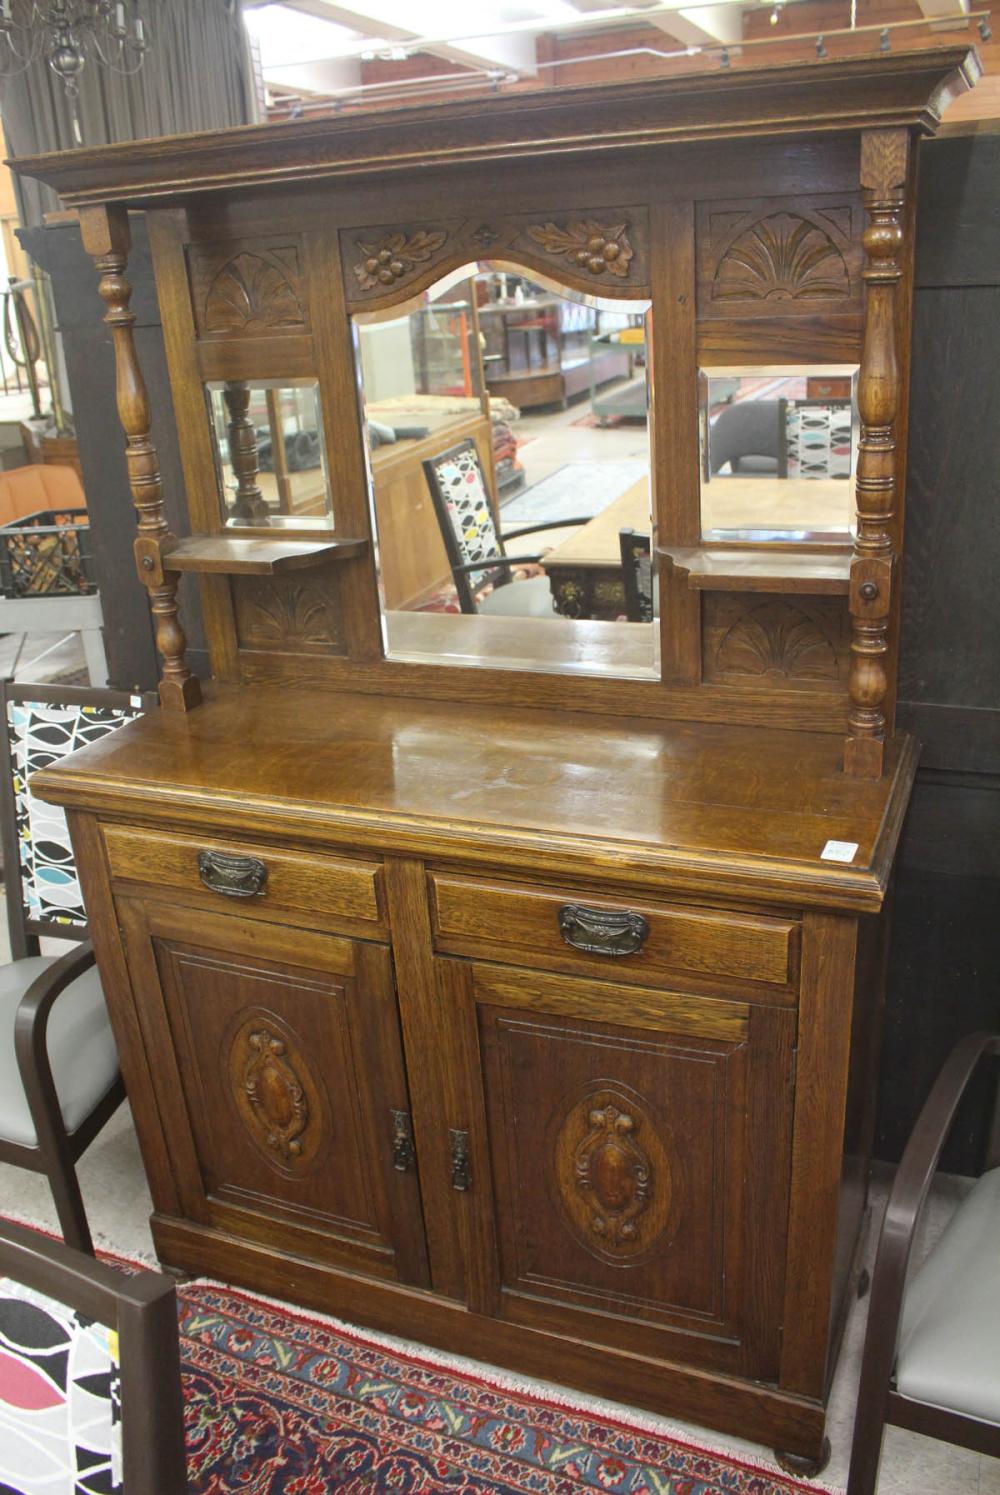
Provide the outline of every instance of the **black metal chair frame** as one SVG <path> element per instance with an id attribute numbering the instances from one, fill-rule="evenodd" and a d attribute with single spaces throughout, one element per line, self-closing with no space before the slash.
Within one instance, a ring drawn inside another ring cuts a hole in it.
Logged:
<path id="1" fill-rule="evenodd" d="M 117 1331 L 122 1410 L 122 1476 L 125 1495 L 187 1495 L 187 1478 L 175 1284 L 166 1274 L 146 1270 L 130 1277 L 38 1232 L 7 1221 L 0 1223 L 0 1276 L 6 1276 Z"/>
<path id="2" fill-rule="evenodd" d="M 1000 1034 L 979 1033 L 967 1036 L 955 1048 L 940 1073 L 913 1130 L 896 1174 L 880 1233 L 871 1289 L 847 1495 L 872 1495 L 876 1487 L 884 1427 L 887 1423 L 1000 1458 L 1000 1426 L 916 1401 L 901 1394 L 892 1383 L 908 1264 L 919 1219 L 960 1102 L 981 1059 L 1000 1054 Z M 1000 1164 L 1000 1106 L 995 1110 L 986 1166 Z"/>
<path id="3" fill-rule="evenodd" d="M 38 1144 L 34 1147 L 0 1138 L 0 1161 L 44 1174 L 48 1179 L 65 1242 L 79 1251 L 93 1255 L 93 1245 L 74 1165 L 126 1097 L 121 1076 L 74 1132 L 67 1134 L 48 1056 L 46 1027 L 55 1001 L 66 988 L 96 962 L 86 929 L 27 918 L 23 904 L 7 713 L 9 701 L 125 707 L 134 699 L 127 693 L 83 687 L 16 685 L 6 680 L 0 682 L 0 841 L 3 849 L 5 893 L 13 961 L 40 954 L 39 935 L 80 940 L 80 946 L 62 956 L 30 985 L 20 1002 L 16 1016 L 14 1041 L 17 1061 Z M 155 705 L 155 695 L 143 699 Z"/>
<path id="4" fill-rule="evenodd" d="M 532 534 L 562 528 L 579 527 L 588 522 L 587 517 L 549 521 L 522 527 L 502 534 L 474 440 L 467 438 L 433 458 L 424 460 L 423 465 L 462 613 L 475 614 L 478 610 L 474 591 L 470 584 L 469 577 L 481 573 L 482 579 L 475 590 L 489 583 L 495 588 L 512 582 L 511 570 L 520 565 L 541 563 L 544 559 L 540 554 L 508 556 L 504 547 L 506 541 Z M 496 555 L 475 562 L 465 563 L 456 539 L 444 496 L 437 481 L 436 464 L 452 457 L 456 457 L 470 450 L 474 451 L 493 516 L 499 550 Z"/>
<path id="5" fill-rule="evenodd" d="M 652 597 L 647 606 L 640 591 L 638 583 L 638 556 L 644 553 L 651 557 L 651 586 L 655 570 L 653 565 L 651 537 L 647 534 L 641 533 L 633 528 L 622 527 L 619 531 L 626 619 L 630 622 L 651 622 L 653 618 Z"/>

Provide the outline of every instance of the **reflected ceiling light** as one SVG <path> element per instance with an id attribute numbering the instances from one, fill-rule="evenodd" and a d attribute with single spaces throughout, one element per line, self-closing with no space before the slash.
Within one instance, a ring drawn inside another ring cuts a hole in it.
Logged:
<path id="1" fill-rule="evenodd" d="M 891 44 L 890 41 L 890 32 L 888 27 L 884 27 L 880 34 L 879 47 L 880 53 L 889 53 Z"/>
<path id="2" fill-rule="evenodd" d="M 985 42 L 990 40 L 992 36 L 992 31 L 987 17 L 981 17 L 978 23 L 978 29 L 981 39 Z"/>
<path id="3" fill-rule="evenodd" d="M 148 28 L 137 0 L 74 0 L 0 0 L 0 82 L 24 72 L 42 57 L 63 84 L 67 97 L 74 98 L 78 92 L 80 77 L 89 59 L 119 74 L 132 75 L 140 70 L 150 45 Z"/>
<path id="4" fill-rule="evenodd" d="M 816 39 L 816 53 L 818 58 L 824 58 L 828 55 L 825 43 L 825 39 L 823 35 L 818 35 Z"/>

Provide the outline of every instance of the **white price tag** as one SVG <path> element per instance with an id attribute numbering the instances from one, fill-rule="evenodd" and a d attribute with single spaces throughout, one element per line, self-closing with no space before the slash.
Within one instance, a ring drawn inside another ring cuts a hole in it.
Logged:
<path id="1" fill-rule="evenodd" d="M 841 863 L 848 863 L 852 862 L 859 848 L 859 843 L 855 843 L 833 840 L 828 840 L 821 853 L 821 859 Z"/>
<path id="2" fill-rule="evenodd" d="M 140 709 L 143 703 L 141 695 L 134 694 L 130 696 L 130 703 L 133 708 Z"/>

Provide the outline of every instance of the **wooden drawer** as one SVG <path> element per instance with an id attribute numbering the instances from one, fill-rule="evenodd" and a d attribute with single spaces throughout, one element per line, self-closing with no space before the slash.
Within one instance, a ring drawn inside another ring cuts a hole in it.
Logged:
<path id="1" fill-rule="evenodd" d="M 286 921 L 322 929 L 334 924 L 349 931 L 357 925 L 367 933 L 384 932 L 382 869 L 378 863 L 256 845 L 213 835 L 195 836 L 163 833 L 116 825 L 104 825 L 103 834 L 111 876 L 116 882 L 139 883 L 200 907 Z M 221 891 L 229 883 L 235 883 L 240 892 Z M 263 879 L 259 891 L 249 891 L 256 886 L 263 867 Z"/>
<path id="2" fill-rule="evenodd" d="M 541 889 L 441 874 L 430 874 L 434 939 L 437 950 L 455 954 L 484 954 L 495 960 L 537 957 L 554 966 L 574 966 L 617 979 L 656 981 L 656 977 L 683 974 L 731 982 L 758 982 L 788 989 L 797 977 L 798 925 L 792 920 L 594 896 L 590 893 Z"/>

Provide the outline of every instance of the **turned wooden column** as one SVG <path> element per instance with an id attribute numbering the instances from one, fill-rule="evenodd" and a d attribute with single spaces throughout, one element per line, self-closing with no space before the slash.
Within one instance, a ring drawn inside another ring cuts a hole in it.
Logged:
<path id="1" fill-rule="evenodd" d="M 80 214 L 82 241 L 100 273 L 99 291 L 107 309 L 104 320 L 112 332 L 116 362 L 116 393 L 119 418 L 126 436 L 126 456 L 130 486 L 138 518 L 138 531 L 134 549 L 139 577 L 149 594 L 157 647 L 164 661 L 159 690 L 161 703 L 166 708 L 188 710 L 201 700 L 200 683 L 185 663 L 186 639 L 178 617 L 177 591 L 179 578 L 165 563 L 177 541 L 166 521 L 162 501 L 162 486 L 156 449 L 150 437 L 151 415 L 148 393 L 136 353 L 133 332 L 135 313 L 130 309 L 131 287 L 124 274 L 131 241 L 126 209 L 120 205 L 83 207 Z"/>
<path id="2" fill-rule="evenodd" d="M 889 625 L 896 557 L 892 530 L 897 501 L 896 425 L 901 395 L 901 371 L 898 344 L 897 301 L 902 274 L 903 220 L 910 140 L 904 128 L 863 132 L 861 142 L 861 181 L 869 222 L 864 233 L 866 298 L 863 347 L 858 394 L 861 427 L 856 478 L 857 536 L 851 570 L 849 605 L 852 623 L 848 724 L 844 764 L 847 775 L 877 779 L 882 775 L 886 736 L 885 700 L 889 686 Z"/>
<path id="3" fill-rule="evenodd" d="M 227 379 L 223 392 L 228 417 L 227 432 L 229 460 L 236 482 L 236 492 L 230 517 L 243 524 L 261 527 L 270 525 L 270 511 L 257 481 L 259 473 L 259 457 L 255 427 L 248 415 L 250 388 L 245 381 Z M 272 444 L 276 441 L 272 429 Z"/>

